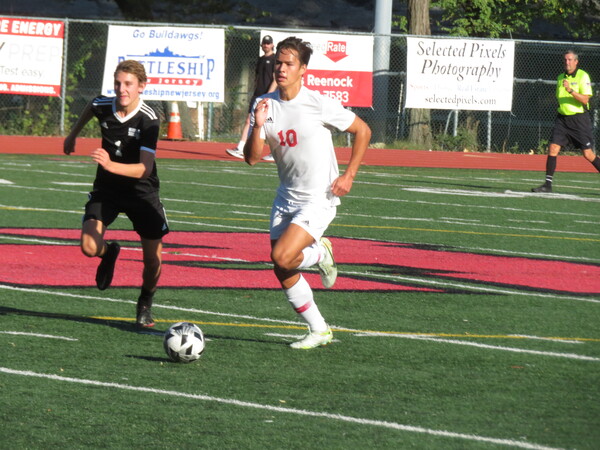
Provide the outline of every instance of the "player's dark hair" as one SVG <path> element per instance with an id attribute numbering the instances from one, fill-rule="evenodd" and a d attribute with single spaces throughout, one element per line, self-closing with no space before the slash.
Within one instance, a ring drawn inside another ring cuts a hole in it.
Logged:
<path id="1" fill-rule="evenodd" d="M 313 51 L 310 43 L 295 37 L 289 37 L 277 43 L 277 54 L 283 49 L 292 50 L 296 50 L 301 65 L 308 65 L 311 56 Z"/>
<path id="2" fill-rule="evenodd" d="M 116 77 L 117 72 L 121 72 L 130 73 L 135 75 L 140 83 L 147 83 L 147 77 L 146 72 L 144 66 L 140 62 L 133 60 L 124 60 L 119 63 L 116 68 L 114 74 Z"/>

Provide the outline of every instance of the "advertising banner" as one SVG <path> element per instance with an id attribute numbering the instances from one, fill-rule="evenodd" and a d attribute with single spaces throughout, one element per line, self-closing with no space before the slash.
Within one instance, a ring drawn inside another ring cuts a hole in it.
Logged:
<path id="1" fill-rule="evenodd" d="M 289 33 L 262 31 L 261 38 L 267 34 L 273 37 L 275 48 L 278 42 L 292 35 L 310 43 L 313 51 L 304 80 L 304 86 L 310 89 L 318 91 L 323 95 L 338 99 L 344 106 L 367 107 L 372 106 L 373 64 L 373 38 L 369 36 L 309 33 Z"/>
<path id="2" fill-rule="evenodd" d="M 43 96 L 59 96 L 61 92 L 61 81 L 63 54 L 64 22 L 55 21 L 32 19 L 20 19 L 5 17 L 0 17 L 0 93 Z"/>
<path id="3" fill-rule="evenodd" d="M 510 111 L 512 107 L 514 67 L 514 41 L 451 39 L 437 39 L 410 37 L 407 40 L 407 69 L 406 108 L 476 110 L 493 111 Z"/>
<path id="4" fill-rule="evenodd" d="M 147 72 L 148 80 L 143 96 L 145 100 L 224 102 L 224 29 L 120 26 L 110 26 L 109 30 L 102 89 L 102 93 L 110 96 L 114 95 L 113 74 L 118 63 L 127 59 L 137 60 L 143 64 Z"/>

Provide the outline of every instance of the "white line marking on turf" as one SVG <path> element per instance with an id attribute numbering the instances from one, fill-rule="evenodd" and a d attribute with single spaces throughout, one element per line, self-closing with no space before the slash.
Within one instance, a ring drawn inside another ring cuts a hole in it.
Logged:
<path id="1" fill-rule="evenodd" d="M 196 182 L 192 182 L 188 181 L 184 182 L 169 181 L 165 184 L 180 184 L 188 186 L 190 185 L 222 189 L 229 189 L 238 190 L 242 189 L 245 191 L 260 191 L 271 192 L 274 190 L 271 188 L 264 188 L 250 187 L 246 186 L 244 187 L 228 185 L 219 185 L 204 183 Z"/>
<path id="2" fill-rule="evenodd" d="M 583 344 L 583 342 L 579 341 L 570 340 L 564 339 L 551 338 L 535 336 L 518 334 L 511 334 L 508 336 L 511 336 L 523 338 L 531 340 L 538 340 L 556 342 L 570 344 Z"/>
<path id="3" fill-rule="evenodd" d="M 400 203 L 419 204 L 465 208 L 472 209 L 490 209 L 506 211 L 533 213 L 538 215 L 545 214 L 571 216 L 579 216 L 595 218 L 600 216 L 594 214 L 586 213 L 563 212 L 556 209 L 552 209 L 548 208 L 543 210 L 535 210 L 512 207 L 501 207 L 496 205 L 492 206 L 484 205 L 474 205 L 470 204 L 468 205 L 460 203 L 438 202 L 431 201 L 383 197 L 355 196 L 353 198 L 370 201 L 382 201 Z"/>
<path id="4" fill-rule="evenodd" d="M 488 349 L 530 354 L 544 356 L 548 356 L 580 360 L 600 362 L 600 358 L 593 357 L 569 353 L 550 352 L 524 349 L 501 346 L 496 346 L 487 344 L 483 344 L 475 342 L 463 341 L 433 337 L 405 334 L 399 334 L 371 332 L 361 332 L 354 335 L 358 337 L 386 336 L 409 339 L 430 341 L 460 345 L 470 346 Z"/>
<path id="5" fill-rule="evenodd" d="M 528 257 L 537 257 L 547 259 L 555 259 L 569 261 L 582 261 L 590 263 L 599 263 L 600 259 L 595 259 L 588 256 L 574 256 L 527 252 L 518 251 L 493 248 L 493 249 L 480 247 L 458 246 L 449 246 L 450 251 L 460 250 L 463 251 L 507 254 Z M 69 211 L 50 209 L 32 208 L 28 208 L 17 206 L 0 205 L 1 208 L 23 209 L 37 211 L 62 212 L 76 214 L 81 214 L 81 211 Z M 44 241 L 33 238 L 15 238 L 8 234 L 0 234 L 1 238 L 34 242 L 53 243 L 49 241 Z M 265 232 L 264 228 L 236 227 L 224 225 L 220 226 L 213 224 L 202 224 L 203 225 L 209 225 L 222 228 L 232 228 L 256 231 Z M 384 241 L 387 243 L 395 243 L 413 245 L 432 245 L 427 242 L 416 242 Z M 202 223 L 192 222 L 176 221 L 169 218 L 169 222 L 191 224 L 200 224 Z M 194 213 L 182 211 L 183 212 L 169 210 L 170 213 L 194 214 Z M 420 220 L 413 218 L 407 218 L 407 220 Z M 378 217 L 384 219 L 392 219 L 388 217 Z M 428 219 L 419 219 L 425 221 L 431 221 Z M 438 246 L 443 249 L 443 245 Z M 345 214 L 337 214 L 340 215 L 351 215 Z M 120 214 L 119 218 L 123 218 Z M 590 222 L 595 224 L 597 222 Z M 400 219 L 396 217 L 394 219 Z M 61 241 L 61 239 L 56 240 Z"/>
<path id="6" fill-rule="evenodd" d="M 371 332 L 365 332 L 361 330 L 332 325 L 332 328 L 356 333 L 357 336 L 408 337 L 409 338 L 435 341 L 463 345 L 470 345 L 478 347 L 509 351 L 515 351 L 550 356 L 567 357 L 568 354 L 547 352 L 531 351 L 498 346 L 490 346 L 485 344 L 481 344 L 452 340 L 446 340 L 432 337 L 432 338 L 415 335 Z M 152 307 L 191 313 L 212 315 L 223 317 L 253 320 L 289 325 L 302 326 L 298 321 L 290 321 L 236 314 L 225 313 L 173 306 L 154 304 Z M 0 284 L 0 289 L 4 289 L 43 294 L 103 301 L 128 304 L 136 304 L 135 301 L 83 295 L 37 289 L 15 287 Z M 578 359 L 600 361 L 600 359 L 585 356 L 573 355 Z"/>
<path id="7" fill-rule="evenodd" d="M 265 336 L 273 337 L 277 337 L 290 340 L 296 340 L 304 337 L 304 334 L 299 334 L 301 335 L 295 334 L 289 334 L 269 333 L 264 333 Z M 332 342 L 337 343 L 341 342 L 337 339 L 333 339 Z"/>
<path id="8" fill-rule="evenodd" d="M 476 285 L 469 285 L 456 282 L 444 282 L 437 280 L 432 280 L 407 276 L 393 275 L 388 275 L 379 273 L 375 274 L 368 271 L 360 272 L 343 271 L 344 275 L 349 275 L 370 276 L 376 278 L 390 279 L 395 280 L 441 287 L 447 288 L 460 289 L 498 294 L 517 295 L 554 299 L 582 301 L 592 303 L 600 303 L 600 300 L 592 298 L 562 295 L 558 295 L 550 293 L 544 293 L 506 289 L 502 289 L 493 287 L 488 287 Z"/>
<path id="9" fill-rule="evenodd" d="M 554 193 L 550 194 L 543 194 L 520 191 L 513 191 L 507 190 L 503 192 L 468 190 L 440 188 L 419 188 L 404 188 L 401 190 L 412 192 L 435 194 L 465 196 L 505 198 L 541 197 L 556 199 L 562 199 L 586 201 L 600 201 L 600 199 L 595 199 L 587 197 L 581 197 L 576 195 L 564 194 L 558 194 Z"/>
<path id="10" fill-rule="evenodd" d="M 8 180 L 2 179 L 0 179 L 0 184 L 12 184 L 10 185 L 14 184 L 14 183 Z"/>
<path id="11" fill-rule="evenodd" d="M 59 336 L 43 334 L 35 333 L 20 332 L 12 331 L 0 331 L 0 334 L 18 335 L 44 338 L 57 339 L 71 341 L 78 341 L 78 339 L 66 337 L 64 336 Z"/>
<path id="12" fill-rule="evenodd" d="M 248 315 L 224 313 L 210 311 L 191 308 L 187 308 L 168 305 L 162 305 L 154 303 L 152 308 L 159 308 L 183 312 L 188 312 L 200 314 L 213 315 L 223 317 L 270 322 L 279 324 L 294 325 L 303 325 L 300 322 L 257 317 Z M 0 289 L 4 289 L 18 291 L 47 295 L 51 295 L 74 298 L 103 301 L 115 303 L 131 304 L 136 305 L 137 301 L 110 298 L 108 297 L 101 297 L 78 294 L 73 294 L 65 292 L 53 291 L 40 289 L 26 288 L 12 286 L 0 284 Z"/>
<path id="13" fill-rule="evenodd" d="M 0 367 L 0 372 L 11 375 L 15 375 L 48 379 L 55 381 L 60 381 L 78 384 L 154 394 L 198 400 L 208 402 L 212 402 L 240 407 L 257 409 L 280 413 L 291 414 L 302 416 L 321 418 L 368 426 L 372 426 L 396 430 L 464 440 L 516 447 L 520 448 L 538 450 L 555 450 L 555 448 L 517 440 L 493 438 L 471 434 L 466 434 L 408 425 L 392 422 L 355 417 L 338 414 L 268 405 L 200 394 L 192 394 L 183 392 L 159 389 L 116 383 L 68 377 L 56 375 L 9 369 L 4 367 Z"/>
<path id="14" fill-rule="evenodd" d="M 91 187 L 92 185 L 91 183 L 79 182 L 64 182 L 52 181 L 51 184 L 53 184 L 65 186 L 86 186 Z"/>
<path id="15" fill-rule="evenodd" d="M 265 232 L 266 228 L 245 227 L 239 226 L 226 225 L 222 225 L 211 223 L 196 222 L 196 221 L 192 222 L 188 221 L 180 221 L 169 218 L 169 223 L 193 225 L 221 229 L 241 230 L 246 231 Z"/>

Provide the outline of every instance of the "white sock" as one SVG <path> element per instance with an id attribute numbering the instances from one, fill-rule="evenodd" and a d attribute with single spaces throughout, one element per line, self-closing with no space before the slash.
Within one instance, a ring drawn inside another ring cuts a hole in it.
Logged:
<path id="1" fill-rule="evenodd" d="M 243 150 L 244 146 L 246 141 L 242 140 L 240 140 L 237 146 L 237 149 L 242 150 Z"/>
<path id="2" fill-rule="evenodd" d="M 284 289 L 284 292 L 289 302 L 294 309 L 307 323 L 312 332 L 322 332 L 327 331 L 328 327 L 315 302 L 314 301 L 312 290 L 306 280 L 300 274 L 300 278 L 296 284 L 289 289 Z"/>
<path id="3" fill-rule="evenodd" d="M 303 255 L 303 259 L 298 268 L 300 269 L 310 267 L 316 264 L 322 260 L 324 256 L 324 247 L 320 243 L 316 243 L 302 250 Z"/>

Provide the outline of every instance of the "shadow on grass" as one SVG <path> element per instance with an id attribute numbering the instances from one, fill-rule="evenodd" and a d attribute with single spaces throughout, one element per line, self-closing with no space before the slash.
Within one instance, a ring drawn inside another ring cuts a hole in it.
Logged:
<path id="1" fill-rule="evenodd" d="M 133 322 L 127 322 L 119 320 L 111 320 L 71 314 L 33 311 L 3 306 L 0 306 L 0 315 L 15 315 L 56 319 L 111 327 L 126 332 L 132 332 L 138 334 L 144 334 L 160 336 L 162 337 L 168 328 L 163 329 L 153 328 L 143 328 L 139 327 Z M 276 342 L 262 339 L 246 338 L 205 333 L 205 337 L 210 340 L 229 340 L 241 342 L 282 345 L 288 345 L 284 342 Z M 132 358 L 143 359 L 151 361 L 170 361 L 169 359 L 157 358 L 133 355 L 125 355 Z"/>

